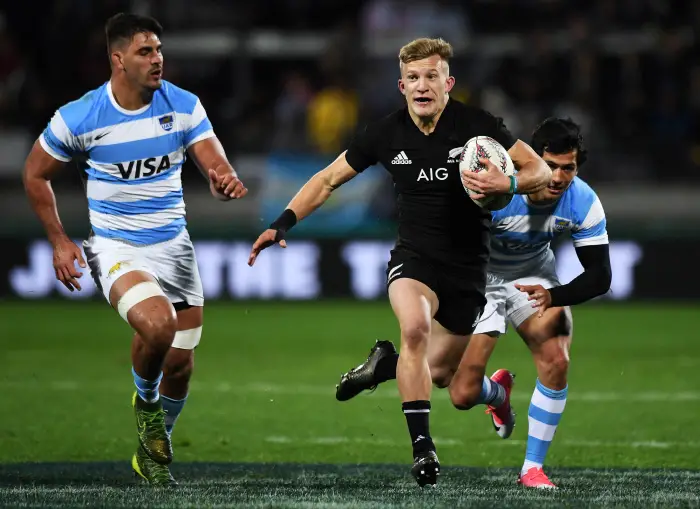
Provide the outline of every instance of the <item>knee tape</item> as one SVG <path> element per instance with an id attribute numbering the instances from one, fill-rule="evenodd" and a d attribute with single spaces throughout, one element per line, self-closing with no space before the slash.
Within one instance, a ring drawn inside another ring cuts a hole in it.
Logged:
<path id="1" fill-rule="evenodd" d="M 117 306 L 117 311 L 124 320 L 128 322 L 127 314 L 130 309 L 139 303 L 151 297 L 158 296 L 166 297 L 160 286 L 154 282 L 150 281 L 146 281 L 135 285 L 125 292 L 119 300 Z"/>
<path id="2" fill-rule="evenodd" d="M 171 346 L 177 348 L 188 350 L 192 350 L 199 344 L 202 333 L 202 326 L 191 329 L 176 332 L 173 342 Z"/>

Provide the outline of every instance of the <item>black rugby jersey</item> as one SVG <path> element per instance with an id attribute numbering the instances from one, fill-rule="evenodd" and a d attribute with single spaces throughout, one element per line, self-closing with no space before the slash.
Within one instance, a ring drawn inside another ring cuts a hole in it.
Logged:
<path id="1" fill-rule="evenodd" d="M 489 136 L 496 140 L 508 150 L 516 142 L 501 120 L 484 111 L 450 99 L 431 134 L 426 137 L 413 122 L 406 107 L 366 127 L 351 143 L 346 154 L 346 160 L 355 171 L 361 172 L 380 161 L 392 176 L 397 196 L 399 221 L 397 248 L 406 248 L 425 258 L 450 266 L 468 268 L 483 271 L 488 261 L 491 214 L 474 203 L 463 188 L 459 173 L 459 158 L 463 145 L 474 136 Z"/>

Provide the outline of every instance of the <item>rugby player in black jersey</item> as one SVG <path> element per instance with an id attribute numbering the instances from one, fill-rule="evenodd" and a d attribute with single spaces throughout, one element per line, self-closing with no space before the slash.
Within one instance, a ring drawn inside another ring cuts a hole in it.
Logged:
<path id="1" fill-rule="evenodd" d="M 413 446 L 414 464 L 411 471 L 420 486 L 436 484 L 440 466 L 429 430 L 431 383 L 445 387 L 441 380 L 452 380 L 449 386 L 453 403 L 458 409 L 472 406 L 460 400 L 459 384 L 471 384 L 474 378 L 484 378 L 484 374 L 465 369 L 451 373 L 430 372 L 431 359 L 455 358 L 454 350 L 463 352 L 485 303 L 486 270 L 489 254 L 490 213 L 476 205 L 464 190 L 463 184 L 478 193 L 475 198 L 504 193 L 532 193 L 545 187 L 551 179 L 551 169 L 526 143 L 513 139 L 501 120 L 482 110 L 467 106 L 448 97 L 456 79 L 448 73 L 452 46 L 443 40 L 422 38 L 412 41 L 401 49 L 399 89 L 406 99 L 405 107 L 368 126 L 335 161 L 312 177 L 295 196 L 284 211 L 254 243 L 249 260 L 251 267 L 262 250 L 277 243 L 286 248 L 285 234 L 299 221 L 310 214 L 327 200 L 333 191 L 379 161 L 392 175 L 397 195 L 399 217 L 398 238 L 387 269 L 388 297 L 399 324 L 401 336 L 401 354 L 396 368 L 396 377 Z M 459 157 L 463 145 L 474 136 L 490 136 L 506 148 L 518 171 L 516 176 L 508 177 L 487 159 L 479 159 L 486 171 L 459 173 Z M 500 370 L 506 375 L 489 381 L 484 402 L 506 420 L 511 414 L 509 397 L 512 378 L 506 370 Z"/>

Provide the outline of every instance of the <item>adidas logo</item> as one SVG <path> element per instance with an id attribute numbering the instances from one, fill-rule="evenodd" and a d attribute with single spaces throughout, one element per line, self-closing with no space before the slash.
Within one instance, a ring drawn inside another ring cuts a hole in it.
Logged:
<path id="1" fill-rule="evenodd" d="M 394 159 L 392 160 L 391 164 L 412 164 L 412 162 L 407 156 L 404 151 L 401 151 L 400 153 L 396 155 Z"/>

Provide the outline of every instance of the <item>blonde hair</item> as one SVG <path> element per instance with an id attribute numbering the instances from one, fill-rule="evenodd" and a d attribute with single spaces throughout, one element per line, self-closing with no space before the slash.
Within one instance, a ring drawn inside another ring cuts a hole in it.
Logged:
<path id="1" fill-rule="evenodd" d="M 452 45 L 441 38 L 430 39 L 432 38 L 420 38 L 412 41 L 401 48 L 399 55 L 400 65 L 430 57 L 434 55 L 438 55 L 448 63 L 453 54 L 453 50 Z"/>

